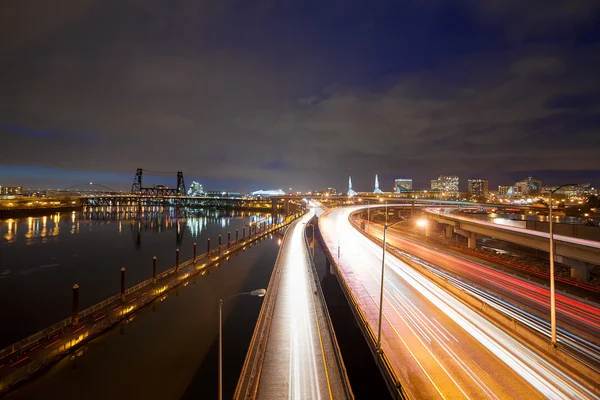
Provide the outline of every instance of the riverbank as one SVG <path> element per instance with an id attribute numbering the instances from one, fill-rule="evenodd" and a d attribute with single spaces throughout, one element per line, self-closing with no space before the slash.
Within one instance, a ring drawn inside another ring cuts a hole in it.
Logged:
<path id="1" fill-rule="evenodd" d="M 22 218 L 32 216 L 36 216 L 52 214 L 59 212 L 67 212 L 80 211 L 82 207 L 78 206 L 60 206 L 58 207 L 34 207 L 20 208 L 0 209 L 0 219 L 17 218 Z"/>

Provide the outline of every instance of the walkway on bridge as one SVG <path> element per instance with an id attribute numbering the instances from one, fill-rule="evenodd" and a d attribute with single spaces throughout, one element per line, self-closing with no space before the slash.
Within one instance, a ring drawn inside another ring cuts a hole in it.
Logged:
<path id="1" fill-rule="evenodd" d="M 309 251 L 304 232 L 307 224 L 316 213 L 310 212 L 302 218 L 291 225 L 285 235 L 254 334 L 235 395 L 235 399 L 276 399 L 287 398 L 336 399 L 353 398 L 327 309 Z"/>

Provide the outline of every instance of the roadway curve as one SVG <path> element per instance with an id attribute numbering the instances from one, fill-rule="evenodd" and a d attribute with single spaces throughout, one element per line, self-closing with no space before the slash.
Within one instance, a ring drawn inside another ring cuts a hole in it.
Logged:
<path id="1" fill-rule="evenodd" d="M 500 294 L 505 298 L 530 307 L 549 320 L 550 290 L 538 284 L 515 277 L 493 269 L 488 266 L 443 251 L 409 238 L 392 228 L 386 233 L 386 242 L 395 247 L 401 249 L 433 265 L 440 266 L 443 270 L 464 278 L 471 282 Z M 576 328 L 595 338 L 596 344 L 600 343 L 600 308 L 591 304 L 557 293 L 556 297 L 557 315 L 557 321 Z M 369 234 L 381 239 L 383 229 L 382 225 L 370 224 Z"/>
<path id="2" fill-rule="evenodd" d="M 410 398 L 441 398 L 445 399 L 466 398 L 476 399 L 523 398 L 563 398 L 576 399 L 593 398 L 594 394 L 588 391 L 545 359 L 523 345 L 437 286 L 394 256 L 388 255 L 386 259 L 385 289 L 383 310 L 382 347 Z M 335 260 L 340 276 L 346 283 L 364 313 L 373 332 L 377 332 L 381 268 L 381 249 L 354 228 L 348 220 L 349 214 L 361 207 L 351 207 L 332 211 L 323 215 L 319 222 L 324 241 L 332 255 L 340 254 Z"/>

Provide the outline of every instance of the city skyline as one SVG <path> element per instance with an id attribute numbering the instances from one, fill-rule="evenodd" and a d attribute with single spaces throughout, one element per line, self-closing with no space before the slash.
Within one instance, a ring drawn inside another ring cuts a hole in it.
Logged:
<path id="1" fill-rule="evenodd" d="M 377 8 L 366 2 L 339 7 L 319 2 L 252 5 L 224 4 L 218 8 L 210 2 L 182 1 L 177 8 L 160 0 L 153 6 L 134 1 L 66 0 L 61 7 L 16 5 L 1 14 L 0 82 L 6 94 L 0 101 L 0 137 L 5 144 L 0 153 L 0 182 L 30 186 L 68 186 L 91 180 L 127 188 L 137 167 L 164 171 L 184 171 L 187 177 L 227 190 L 250 190 L 262 187 L 309 189 L 336 185 L 340 190 L 350 167 L 357 187 L 372 187 L 372 169 L 376 164 L 382 188 L 390 189 L 392 179 L 404 175 L 412 177 L 417 187 L 441 174 L 486 177 L 492 187 L 531 175 L 555 185 L 569 181 L 598 183 L 600 175 L 597 160 L 600 123 L 597 68 L 600 43 L 600 28 L 594 24 L 598 3 L 558 1 L 539 10 L 535 4 L 512 1 L 456 2 L 382 2 Z"/>
<path id="2" fill-rule="evenodd" d="M 117 399 L 366 399 L 597 398 L 600 378 L 600 2 L 596 0 L 523 1 L 519 0 L 176 0 L 27 0 L 0 4 L 0 298 L 3 326 L 0 330 L 0 396 Z"/>
<path id="3" fill-rule="evenodd" d="M 403 187 L 402 192 L 407 190 L 422 191 L 434 191 L 458 193 L 474 192 L 475 195 L 487 195 L 488 193 L 509 194 L 514 195 L 519 194 L 528 195 L 530 190 L 522 188 L 535 181 L 536 187 L 531 193 L 539 194 L 545 188 L 558 186 L 556 184 L 544 182 L 530 175 L 514 181 L 492 186 L 487 178 L 471 176 L 467 178 L 453 175 L 441 175 L 420 185 L 414 185 L 414 179 L 405 177 L 393 179 L 393 184 L 389 190 L 384 186 L 384 190 L 380 189 L 379 173 L 375 173 L 375 190 L 370 189 L 354 191 L 355 187 L 352 183 L 352 175 L 348 176 L 348 186 L 339 188 L 334 185 L 325 187 L 324 192 L 334 189 L 341 193 L 345 193 L 347 188 L 352 191 L 353 195 L 372 192 L 376 194 L 381 193 L 398 193 L 398 185 Z M 91 181 L 87 183 L 82 183 L 66 187 L 48 186 L 28 187 L 21 185 L 13 185 L 0 182 L 0 189 L 10 187 L 24 191 L 47 190 L 53 191 L 58 190 L 111 190 L 125 192 L 130 190 L 129 186 L 124 187 L 118 186 L 109 187 L 98 182 Z M 286 189 L 268 186 L 259 188 L 253 188 L 247 191 L 220 187 L 212 187 L 210 182 L 206 190 L 214 192 L 223 191 L 245 193 L 276 190 L 282 193 L 305 193 L 317 191 L 322 192 L 323 188 L 312 188 L 305 190 L 290 188 Z M 176 187 L 170 184 L 173 177 L 167 177 L 150 173 L 144 173 L 145 186 L 150 187 L 155 186 Z M 596 185 L 590 182 L 571 182 L 580 185 L 589 185 L 590 188 L 595 189 Z M 201 189 L 206 184 L 192 180 L 187 180 L 192 184 L 198 185 Z M 474 191 L 472 185 L 476 185 Z"/>

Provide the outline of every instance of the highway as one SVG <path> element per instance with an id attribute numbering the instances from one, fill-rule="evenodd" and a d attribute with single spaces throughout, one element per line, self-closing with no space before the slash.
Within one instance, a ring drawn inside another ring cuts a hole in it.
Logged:
<path id="1" fill-rule="evenodd" d="M 527 398 L 580 399 L 595 398 L 595 395 L 548 361 L 520 343 L 392 255 L 388 254 L 386 261 L 385 292 L 383 309 L 382 348 L 405 389 L 411 398 L 475 398 Z M 382 249 L 357 231 L 348 220 L 349 213 L 361 207 L 348 207 L 334 210 L 322 216 L 319 222 L 324 241 L 338 266 L 339 278 L 344 280 L 364 313 L 372 330 L 377 333 Z"/>
<path id="2" fill-rule="evenodd" d="M 311 211 L 290 226 L 281 245 L 280 253 L 273 273 L 278 279 L 272 279 L 268 290 L 276 295 L 265 300 L 264 308 L 273 309 L 271 317 L 264 315 L 267 320 L 271 320 L 266 336 L 268 340 L 260 371 L 260 378 L 255 399 L 330 399 L 353 398 L 344 390 L 343 379 L 347 379 L 334 354 L 334 339 L 325 319 L 327 312 L 319 297 L 304 235 L 305 225 L 315 214 Z M 236 397 L 247 398 L 243 393 L 244 377 L 242 375 L 240 390 L 236 391 Z"/>
<path id="3" fill-rule="evenodd" d="M 444 270 L 465 278 L 481 286 L 492 289 L 506 297 L 533 308 L 549 318 L 549 290 L 541 285 L 495 270 L 483 264 L 446 252 L 405 236 L 400 232 L 392 228 L 387 231 L 386 238 L 387 243 L 401 249 L 406 249 L 408 253 L 437 266 L 443 266 Z M 558 320 L 583 330 L 597 338 L 600 344 L 600 307 L 580 300 L 576 298 L 558 293 L 556 299 Z M 383 226 L 375 224 L 370 224 L 369 234 L 381 239 L 383 231 Z"/>

